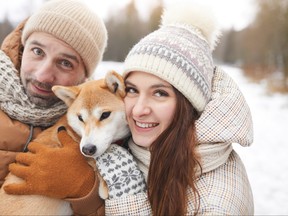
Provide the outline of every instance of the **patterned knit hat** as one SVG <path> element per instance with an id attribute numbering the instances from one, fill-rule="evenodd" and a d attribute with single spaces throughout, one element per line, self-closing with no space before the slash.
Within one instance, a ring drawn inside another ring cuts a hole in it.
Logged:
<path id="1" fill-rule="evenodd" d="M 215 19 L 212 14 L 211 10 L 203 5 L 183 5 L 179 6 L 174 6 L 165 10 L 162 16 L 162 24 L 159 29 L 145 37 L 133 47 L 126 58 L 124 66 L 124 78 L 129 72 L 136 71 L 140 71 L 150 73 L 159 77 L 168 82 L 181 92 L 191 103 L 198 112 L 202 112 L 210 99 L 211 95 L 211 85 L 214 66 L 212 56 L 212 51 L 217 42 L 218 32 L 216 29 Z"/>
<path id="2" fill-rule="evenodd" d="M 107 44 L 107 31 L 105 26 L 103 20 L 99 18 L 97 14 L 92 11 L 85 5 L 79 1 L 75 0 L 51 0 L 46 3 L 34 14 L 29 18 L 23 30 L 22 39 L 22 43 L 24 44 L 30 35 L 34 32 L 46 32 L 67 43 L 76 50 L 81 57 L 85 65 L 88 77 L 92 75 L 97 65 L 102 59 L 103 54 Z"/>

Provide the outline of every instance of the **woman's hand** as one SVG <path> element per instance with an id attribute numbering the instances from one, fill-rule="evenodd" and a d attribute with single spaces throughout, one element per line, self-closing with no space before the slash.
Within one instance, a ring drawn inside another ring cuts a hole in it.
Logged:
<path id="1" fill-rule="evenodd" d="M 23 179 L 24 183 L 11 184 L 4 187 L 5 191 L 9 194 L 14 194 L 25 195 L 34 194 L 43 195 L 55 198 L 80 198 L 88 194 L 93 187 L 95 179 L 95 174 L 93 168 L 86 162 L 85 157 L 81 154 L 78 143 L 73 140 L 67 133 L 65 127 L 60 127 L 58 130 L 58 138 L 63 147 L 61 148 L 52 148 L 36 142 L 31 142 L 28 147 L 29 151 L 28 153 L 20 153 L 16 158 L 17 163 L 10 164 L 9 169 L 11 173 Z"/>
<path id="2" fill-rule="evenodd" d="M 133 156 L 124 148 L 116 144 L 112 144 L 106 152 L 100 156 L 96 158 L 96 164 L 98 168 L 100 174 L 103 178 L 107 184 L 109 190 L 108 195 L 108 199 L 112 199 L 135 194 L 146 191 L 146 185 L 144 177 L 142 173 L 138 167 L 136 161 L 134 161 Z"/>

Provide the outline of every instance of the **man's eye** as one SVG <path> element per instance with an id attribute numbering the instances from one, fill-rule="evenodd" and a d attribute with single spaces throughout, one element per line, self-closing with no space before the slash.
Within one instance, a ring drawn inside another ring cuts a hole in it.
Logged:
<path id="1" fill-rule="evenodd" d="M 39 48 L 33 48 L 32 50 L 34 54 L 38 56 L 42 56 L 44 54 L 43 50 L 42 50 Z"/>
<path id="2" fill-rule="evenodd" d="M 60 62 L 62 66 L 72 68 L 73 66 L 70 61 L 66 60 L 61 60 L 61 62 Z"/>

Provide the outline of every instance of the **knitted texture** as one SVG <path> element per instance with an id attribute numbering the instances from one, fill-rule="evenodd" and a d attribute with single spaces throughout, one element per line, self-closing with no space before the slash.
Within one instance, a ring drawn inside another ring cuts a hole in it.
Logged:
<path id="1" fill-rule="evenodd" d="M 96 164 L 98 168 L 100 174 L 106 182 L 108 186 L 109 190 L 109 199 L 111 199 L 136 194 L 140 192 L 146 192 L 146 186 L 143 174 L 138 167 L 136 162 L 133 160 L 133 156 L 124 148 L 116 144 L 112 144 L 106 152 L 100 156 L 96 158 Z"/>
<path id="2" fill-rule="evenodd" d="M 182 9 L 183 16 L 179 16 L 178 10 L 173 11 L 173 8 L 168 9 L 164 14 L 162 20 L 163 25 L 159 29 L 145 37 L 136 44 L 129 53 L 125 61 L 124 78 L 132 71 L 140 71 L 150 73 L 159 77 L 168 82 L 181 92 L 191 103 L 195 107 L 198 112 L 202 112 L 210 99 L 211 95 L 211 82 L 213 74 L 213 70 L 214 66 L 212 56 L 212 45 L 215 41 L 210 42 L 208 36 L 206 38 L 202 33 L 201 29 L 192 25 L 195 23 L 202 23 L 198 20 L 204 17 L 191 16 L 186 14 L 193 14 L 194 8 L 187 7 Z M 206 21 L 211 21 L 206 16 L 203 22 L 204 27 Z M 212 26 L 208 32 L 214 32 Z M 173 14 L 176 16 L 173 21 Z M 209 17 L 210 14 L 205 15 Z"/>
<path id="3" fill-rule="evenodd" d="M 0 49 L 0 108 L 13 119 L 15 119 L 24 123 L 29 124 L 35 126 L 47 127 L 52 125 L 67 111 L 67 106 L 61 101 L 55 104 L 49 108 L 40 107 L 31 102 L 28 97 L 20 80 L 20 77 L 9 57 L 2 51 Z"/>
<path id="4" fill-rule="evenodd" d="M 81 57 L 85 65 L 87 72 L 87 76 L 91 76 L 97 65 L 101 60 L 107 44 L 107 31 L 105 26 L 103 20 L 99 18 L 97 14 L 92 11 L 85 5 L 79 1 L 75 0 L 53 0 L 48 2 L 33 15 L 29 18 L 23 30 L 22 43 L 24 44 L 30 35 L 34 32 L 43 32 L 48 33 L 65 42 L 75 49 Z"/>

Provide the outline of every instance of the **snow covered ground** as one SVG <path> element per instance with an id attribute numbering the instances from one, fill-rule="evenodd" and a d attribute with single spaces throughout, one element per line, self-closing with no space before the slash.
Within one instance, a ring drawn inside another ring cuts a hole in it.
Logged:
<path id="1" fill-rule="evenodd" d="M 288 215 L 288 143 L 286 136 L 288 137 L 288 95 L 274 94 L 268 94 L 265 90 L 264 83 L 255 84 L 250 82 L 243 75 L 241 70 L 237 68 L 223 65 L 222 67 L 238 84 L 251 108 L 254 124 L 254 142 L 252 146 L 244 148 L 236 144 L 234 147 L 241 157 L 246 167 L 251 184 L 254 196 L 255 211 L 255 215 Z M 112 69 L 121 73 L 123 68 L 122 63 L 108 62 L 101 63 L 96 72 L 95 78 L 103 77 L 103 74 Z"/>
<path id="2" fill-rule="evenodd" d="M 264 83 L 257 84 L 249 82 L 242 74 L 240 69 L 225 66 L 224 68 L 234 79 L 242 91 L 251 109 L 254 125 L 254 142 L 251 147 L 246 148 L 235 146 L 245 165 L 249 176 L 254 195 L 255 209 L 255 215 L 288 215 L 288 141 L 286 136 L 288 135 L 288 95 L 274 94 L 267 94 L 264 87 Z"/>

